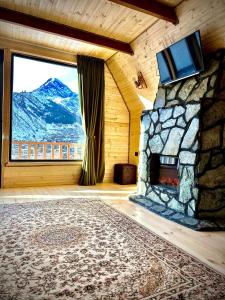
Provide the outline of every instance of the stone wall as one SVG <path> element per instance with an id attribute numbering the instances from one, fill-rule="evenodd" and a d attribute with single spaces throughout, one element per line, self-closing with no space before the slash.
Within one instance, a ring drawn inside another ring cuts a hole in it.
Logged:
<path id="1" fill-rule="evenodd" d="M 192 102 L 200 102 L 200 98 L 207 98 L 212 97 L 221 98 L 225 98 L 225 49 L 221 49 L 211 54 L 205 60 L 205 71 L 199 75 L 174 83 L 164 86 L 159 85 L 158 91 L 156 97 L 154 104 L 154 108 L 165 107 L 170 107 L 179 104 L 186 104 Z"/>
<path id="2" fill-rule="evenodd" d="M 202 218 L 210 217 L 212 218 L 225 217 L 225 171 L 224 167 L 225 129 L 224 121 L 225 107 L 225 50 L 223 49 L 209 55 L 206 61 L 206 71 L 200 75 L 165 86 L 159 86 L 154 105 L 154 110 L 143 112 L 142 117 L 139 170 L 138 194 L 144 196 L 150 200 L 176 210 L 187 216 L 192 216 Z M 157 153 L 163 155 L 179 156 L 179 165 L 178 172 L 180 180 L 180 185 L 178 190 L 165 188 L 164 186 L 150 184 L 151 179 L 149 167 L 152 153 Z"/>
<path id="3" fill-rule="evenodd" d="M 186 105 L 179 105 L 168 108 L 162 108 L 143 112 L 142 119 L 140 153 L 138 193 L 144 195 L 155 202 L 159 203 L 183 213 L 189 216 L 195 215 L 198 192 L 196 178 L 196 170 L 195 168 L 197 156 L 198 144 L 199 118 L 200 104 L 193 103 Z M 151 157 L 153 153 L 171 156 L 177 156 L 179 161 L 178 174 L 180 181 L 179 189 L 175 190 L 161 185 L 152 185 L 150 176 L 151 172 L 150 167 Z"/>
<path id="4" fill-rule="evenodd" d="M 138 194 L 144 195 L 155 202 L 159 203 L 183 213 L 189 216 L 194 216 L 196 209 L 196 205 L 198 197 L 198 192 L 196 178 L 196 169 L 195 167 L 197 158 L 198 146 L 199 118 L 200 104 L 193 104 L 179 105 L 168 108 L 162 108 L 143 112 L 142 119 L 140 153 Z M 162 155 L 177 156 L 179 161 L 178 174 L 180 181 L 178 190 L 161 185 L 151 185 L 151 174 L 150 165 L 152 153 Z"/>
<path id="5" fill-rule="evenodd" d="M 200 125 L 201 129 L 200 134 L 200 144 L 199 159 L 197 171 L 198 175 L 198 186 L 200 191 L 199 195 L 198 210 L 198 217 L 203 218 L 212 218 L 225 217 L 225 99 L 209 98 L 204 98 L 201 105 Z"/>

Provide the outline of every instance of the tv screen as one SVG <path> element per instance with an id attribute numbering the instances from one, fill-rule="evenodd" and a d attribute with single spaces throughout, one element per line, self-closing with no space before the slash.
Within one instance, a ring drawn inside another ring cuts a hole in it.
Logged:
<path id="1" fill-rule="evenodd" d="M 156 54 L 158 65 L 159 72 L 160 76 L 160 84 L 166 84 L 180 80 L 187 77 L 192 76 L 201 72 L 204 71 L 204 65 L 200 34 L 201 32 L 197 31 L 192 34 L 188 36 L 173 44 L 167 48 Z"/>

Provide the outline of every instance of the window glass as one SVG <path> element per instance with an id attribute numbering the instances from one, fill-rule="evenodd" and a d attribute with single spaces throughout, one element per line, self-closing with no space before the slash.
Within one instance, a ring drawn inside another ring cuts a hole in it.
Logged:
<path id="1" fill-rule="evenodd" d="M 81 160 L 84 141 L 84 136 L 78 91 L 78 84 L 77 71 L 76 67 L 37 59 L 13 55 L 12 82 L 11 128 L 11 149 L 10 154 L 11 160 Z"/>

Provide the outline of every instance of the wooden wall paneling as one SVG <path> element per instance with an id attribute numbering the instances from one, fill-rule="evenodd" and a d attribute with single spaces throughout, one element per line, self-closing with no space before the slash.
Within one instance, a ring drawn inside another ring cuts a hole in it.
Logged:
<path id="1" fill-rule="evenodd" d="M 129 43 L 153 23 L 155 22 L 156 18 L 143 13 L 134 11 L 110 2 L 107 0 L 63 0 L 55 1 L 37 0 L 39 1 L 31 0 L 15 0 L 11 1 L 7 0 L 0 0 L 0 6 L 41 18 L 42 18 L 84 30 L 97 34 L 116 39 Z"/>
<path id="2" fill-rule="evenodd" d="M 68 165 L 36 166 L 11 166 L 5 167 L 4 178 L 4 183 L 3 187 L 29 187 L 38 186 L 65 185 L 78 183 L 79 178 L 81 170 L 81 163 L 76 165 L 72 165 L 66 166 Z"/>
<path id="3" fill-rule="evenodd" d="M 54 49 L 56 51 L 60 50 L 65 52 L 69 52 L 75 55 L 80 54 L 92 56 L 101 58 L 106 59 L 112 56 L 115 52 L 114 50 L 105 48 L 71 39 L 60 36 L 56 36 L 56 35 L 44 32 L 25 27 L 20 25 L 7 23 L 0 20 L 0 38 L 5 38 L 13 40 L 17 40 L 19 42 L 25 42 L 28 44 L 32 44 L 37 45 L 41 47 Z"/>
<path id="4" fill-rule="evenodd" d="M 61 51 L 60 49 L 56 50 L 52 48 L 43 47 L 36 45 L 16 40 L 0 37 L 0 46 L 1 48 L 10 49 L 11 52 L 14 51 L 18 53 L 36 56 L 43 58 L 46 58 L 56 60 L 60 62 L 65 62 L 65 61 L 73 63 L 76 61 L 75 55 L 65 51 Z"/>
<path id="5" fill-rule="evenodd" d="M 134 56 L 130 56 L 120 53 L 114 55 L 106 62 L 116 81 L 121 93 L 125 100 L 131 113 L 130 132 L 130 162 L 139 162 L 134 155 L 134 150 L 137 149 L 139 142 L 139 135 L 138 133 L 140 121 L 140 112 L 144 107 L 139 100 L 139 94 L 153 104 L 158 87 L 159 79 L 156 58 L 156 53 L 160 51 L 164 48 L 193 32 L 200 29 L 205 53 L 217 50 L 216 49 L 225 47 L 225 4 L 224 0 L 213 1 L 209 0 L 187 0 L 180 3 L 176 8 L 177 15 L 179 19 L 179 24 L 175 26 L 161 20 L 157 21 L 134 40 L 131 44 L 134 51 Z M 141 71 L 145 79 L 147 85 L 147 89 L 139 90 L 134 88 L 132 80 L 136 75 L 137 70 Z"/>
<path id="6" fill-rule="evenodd" d="M 105 71 L 106 88 L 105 97 L 105 143 L 106 165 L 106 173 L 104 178 L 104 182 L 113 182 L 113 178 L 114 164 L 119 163 L 128 163 L 129 135 L 129 112 L 125 104 L 117 86 L 106 64 Z"/>
<path id="7" fill-rule="evenodd" d="M 124 52 L 124 53 L 133 54 L 130 44 L 124 42 L 91 32 L 82 30 L 78 28 L 70 26 L 60 23 L 51 21 L 28 14 L 25 14 L 8 8 L 0 7 L 0 19 L 7 22 L 24 26 L 33 29 L 37 29 L 38 31 L 42 31 L 56 35 L 56 39 L 58 35 L 59 36 L 81 41 L 96 45 L 102 47 Z"/>
<path id="8" fill-rule="evenodd" d="M 118 55 L 119 59 L 118 59 L 117 54 L 107 61 L 107 64 L 111 72 L 126 103 L 130 113 L 130 128 L 129 151 L 129 162 L 133 164 L 138 164 L 138 157 L 134 155 L 139 149 L 139 144 L 140 122 L 140 117 L 141 113 L 144 108 L 144 106 L 141 101 L 139 97 L 143 92 L 143 90 L 138 90 L 135 86 L 134 79 L 137 79 L 137 72 L 143 70 L 140 66 L 136 64 L 134 57 L 128 57 L 127 55 L 123 56 Z"/>
<path id="9" fill-rule="evenodd" d="M 139 0 L 109 0 L 111 1 L 118 4 L 132 9 L 138 11 L 145 13 L 158 18 L 161 19 L 165 20 L 174 24 L 178 24 L 178 19 L 175 12 L 174 8 L 171 7 L 167 5 L 154 0 L 149 1 L 147 0 L 137 1 Z"/>
<path id="10" fill-rule="evenodd" d="M 64 62 L 74 63 L 76 57 L 68 53 L 46 49 L 42 47 L 38 47 L 24 43 L 16 43 L 8 40 L 0 39 L 0 47 L 5 48 L 4 85 L 4 100 L 3 141 L 3 166 L 2 187 L 9 187 L 42 186 L 52 185 L 73 184 L 78 183 L 81 170 L 81 162 L 71 163 L 57 163 L 47 165 L 46 163 L 31 164 L 21 163 L 8 163 L 9 151 L 9 139 L 10 85 L 10 63 L 12 50 L 31 55 L 44 57 Z M 129 123 L 129 113 L 114 80 L 106 65 L 105 70 L 105 84 L 106 88 L 105 95 L 105 146 L 106 168 L 104 182 L 113 182 L 113 168 L 115 163 L 128 163 L 128 157 Z"/>

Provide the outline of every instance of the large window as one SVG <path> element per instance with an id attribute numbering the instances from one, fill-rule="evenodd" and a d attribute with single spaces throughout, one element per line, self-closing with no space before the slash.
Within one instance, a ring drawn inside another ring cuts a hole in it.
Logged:
<path id="1" fill-rule="evenodd" d="M 11 114 L 11 139 L 10 156 L 11 160 L 78 160 L 82 159 L 82 152 L 84 140 L 84 134 L 80 109 L 80 103 L 78 93 L 77 71 L 76 67 L 54 62 L 36 59 L 17 55 L 13 55 L 12 60 L 12 91 Z"/>

